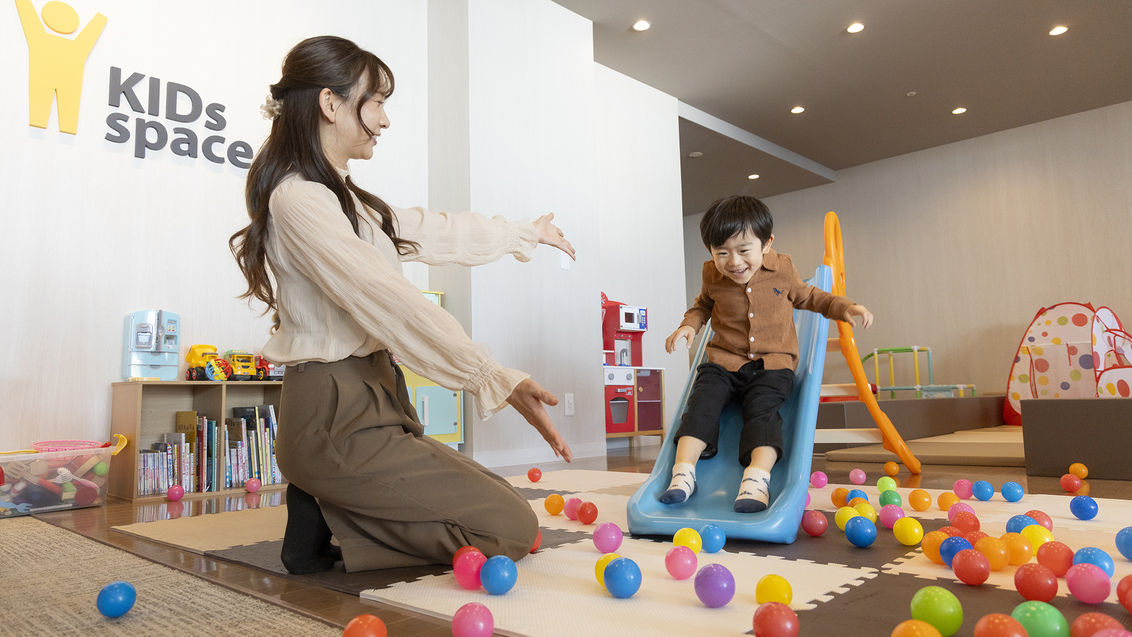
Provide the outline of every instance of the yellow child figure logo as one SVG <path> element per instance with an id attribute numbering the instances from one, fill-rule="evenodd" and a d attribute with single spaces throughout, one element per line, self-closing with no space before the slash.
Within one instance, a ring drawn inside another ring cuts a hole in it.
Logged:
<path id="1" fill-rule="evenodd" d="M 85 62 L 108 19 L 100 13 L 96 15 L 73 40 L 47 32 L 43 25 L 60 34 L 70 34 L 79 27 L 79 16 L 73 8 L 64 2 L 53 0 L 44 5 L 42 12 L 42 24 L 30 0 L 15 0 L 29 49 L 29 125 L 47 129 L 52 101 L 56 97 L 60 132 L 76 135 Z"/>

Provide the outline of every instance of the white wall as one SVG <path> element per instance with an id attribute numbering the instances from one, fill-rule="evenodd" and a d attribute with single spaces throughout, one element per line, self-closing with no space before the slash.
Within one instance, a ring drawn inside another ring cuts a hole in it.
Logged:
<path id="1" fill-rule="evenodd" d="M 180 313 L 183 323 L 182 348 L 205 341 L 224 349 L 259 350 L 267 338 L 268 320 L 236 298 L 246 287 L 227 249 L 227 238 L 247 222 L 242 193 L 246 170 L 173 155 L 167 148 L 136 160 L 133 145 L 106 142 L 108 114 L 130 110 L 107 106 L 110 66 L 147 75 L 136 91 L 145 104 L 148 76 L 189 85 L 207 102 L 223 103 L 228 126 L 219 134 L 258 147 L 269 128 L 258 112 L 270 83 L 278 80 L 283 53 L 303 37 L 329 33 L 348 37 L 382 57 L 397 74 L 397 91 L 388 108 L 394 126 L 383 136 L 375 160 L 353 168 L 358 182 L 398 205 L 427 201 L 427 95 L 426 6 L 413 0 L 343 1 L 332 10 L 300 0 L 198 3 L 191 12 L 174 5 L 107 0 L 71 0 L 83 26 L 99 11 L 110 19 L 87 61 L 77 135 L 59 133 L 54 113 L 48 130 L 28 126 L 28 51 L 14 2 L 0 7 L 0 71 L 8 85 L 0 97 L 0 194 L 0 236 L 5 246 L 0 252 L 0 299 L 0 449 L 23 448 L 32 441 L 57 438 L 109 438 L 110 383 L 120 380 L 123 320 L 130 311 L 159 308 Z M 203 119 L 187 126 L 203 134 Z"/>

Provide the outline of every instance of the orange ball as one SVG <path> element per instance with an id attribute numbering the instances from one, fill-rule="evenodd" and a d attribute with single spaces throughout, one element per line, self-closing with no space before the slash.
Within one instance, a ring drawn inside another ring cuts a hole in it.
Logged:
<path id="1" fill-rule="evenodd" d="M 899 465 L 892 461 L 885 462 L 884 469 L 885 474 L 891 477 L 895 477 L 899 472 Z"/>
<path id="2" fill-rule="evenodd" d="M 1007 533 L 999 537 L 1009 549 L 1010 555 L 1010 564 L 1017 566 L 1029 562 L 1033 555 L 1033 550 L 1029 541 L 1019 533 Z"/>
<path id="3" fill-rule="evenodd" d="M 1069 473 L 1074 475 L 1083 480 L 1087 477 L 1089 472 L 1087 467 L 1081 463 L 1072 463 L 1069 468 Z"/>
<path id="4" fill-rule="evenodd" d="M 948 511 L 950 507 L 960 502 L 959 496 L 952 492 L 945 492 L 940 494 L 937 500 L 938 507 L 942 511 Z"/>
<path id="5" fill-rule="evenodd" d="M 839 487 L 834 490 L 831 495 L 831 500 L 834 505 L 839 508 L 847 506 L 847 502 L 846 499 L 849 491 L 847 488 Z"/>
<path id="6" fill-rule="evenodd" d="M 941 634 L 933 625 L 921 620 L 912 619 L 902 622 L 896 626 L 890 637 L 941 637 Z"/>
<path id="7" fill-rule="evenodd" d="M 563 496 L 556 494 L 551 494 L 545 498 L 544 505 L 547 512 L 552 515 L 558 515 L 563 511 L 565 503 Z"/>
<path id="8" fill-rule="evenodd" d="M 920 489 L 914 489 L 908 496 L 908 503 L 915 511 L 925 511 L 930 507 L 932 500 L 931 496 L 926 490 Z"/>
<path id="9" fill-rule="evenodd" d="M 861 497 L 856 497 L 849 501 L 848 500 L 847 506 L 855 508 L 859 505 L 863 503 L 865 504 L 869 504 L 868 499 Z"/>
<path id="10" fill-rule="evenodd" d="M 387 637 L 387 630 L 383 621 L 379 618 L 371 614 L 364 614 L 355 617 L 346 626 L 343 633 L 343 637 Z"/>
<path id="11" fill-rule="evenodd" d="M 987 557 L 992 571 L 997 571 L 1006 567 L 1010 562 L 1010 550 L 1006 543 L 997 538 L 987 536 L 978 540 L 974 546 L 975 549 Z"/>
<path id="12" fill-rule="evenodd" d="M 946 565 L 940 554 L 940 544 L 950 536 L 939 531 L 933 531 L 926 534 L 921 541 L 921 546 L 923 554 L 930 560 L 941 565 Z"/>
<path id="13" fill-rule="evenodd" d="M 1011 616 L 1001 613 L 994 613 L 983 616 L 974 627 L 974 637 L 1024 637 L 1028 634 L 1024 626 Z"/>

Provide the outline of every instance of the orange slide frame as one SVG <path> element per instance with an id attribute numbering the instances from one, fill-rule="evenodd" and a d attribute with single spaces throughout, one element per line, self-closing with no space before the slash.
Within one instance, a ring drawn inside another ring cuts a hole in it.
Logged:
<path id="1" fill-rule="evenodd" d="M 880 408 L 867 380 L 855 342 L 852 324 L 837 320 L 837 325 L 841 350 L 851 372 L 859 393 L 860 400 L 865 403 L 874 421 L 882 434 L 884 448 L 897 455 L 908 470 L 913 474 L 921 474 L 921 464 L 911 452 L 887 416 Z M 826 216 L 824 225 L 825 245 L 824 264 L 831 268 L 833 275 L 832 294 L 845 296 L 844 257 L 840 225 L 837 213 L 830 211 Z"/>

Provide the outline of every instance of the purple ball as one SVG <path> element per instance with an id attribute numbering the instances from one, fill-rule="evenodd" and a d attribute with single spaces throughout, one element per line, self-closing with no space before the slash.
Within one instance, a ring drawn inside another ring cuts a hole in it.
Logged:
<path id="1" fill-rule="evenodd" d="M 704 605 L 710 608 L 717 608 L 726 605 L 734 596 L 736 587 L 733 575 L 726 567 L 718 564 L 707 564 L 697 572 L 694 585 L 697 596 Z"/>

